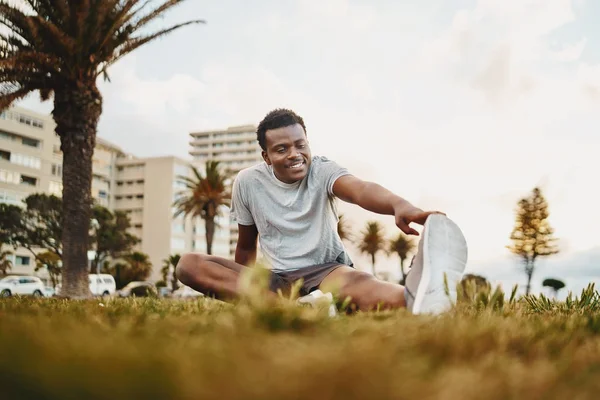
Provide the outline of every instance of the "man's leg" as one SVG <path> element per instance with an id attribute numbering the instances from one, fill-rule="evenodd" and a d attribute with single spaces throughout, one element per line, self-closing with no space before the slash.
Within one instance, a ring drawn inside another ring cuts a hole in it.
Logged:
<path id="1" fill-rule="evenodd" d="M 342 300 L 347 296 L 351 296 L 354 304 L 361 310 L 369 310 L 375 308 L 379 304 L 384 308 L 406 307 L 414 314 L 438 314 L 451 308 L 457 297 L 456 286 L 461 279 L 466 265 L 468 252 L 466 241 L 459 227 L 447 217 L 442 215 L 431 215 L 426 222 L 415 259 L 406 279 L 406 287 L 378 280 L 371 275 L 345 266 L 336 269 L 327 276 L 321 283 L 322 290 L 328 290 L 326 286 L 337 285 L 340 290 L 340 296 Z M 446 295 L 446 286 L 449 293 Z"/>
<path id="2" fill-rule="evenodd" d="M 211 296 L 224 301 L 239 299 L 238 281 L 240 274 L 247 267 L 230 260 L 220 257 L 195 253 L 187 253 L 182 256 L 176 268 L 176 276 L 183 284 L 206 295 Z"/>
<path id="3" fill-rule="evenodd" d="M 337 288 L 341 302 L 350 295 L 352 304 L 354 304 L 358 310 L 367 311 L 375 309 L 379 306 L 384 309 L 407 307 L 404 295 L 405 290 L 403 286 L 396 284 L 379 280 L 372 275 L 368 273 L 360 271 L 348 266 L 342 266 L 335 269 L 324 278 L 320 285 L 321 290 L 328 291 L 328 288 Z"/>

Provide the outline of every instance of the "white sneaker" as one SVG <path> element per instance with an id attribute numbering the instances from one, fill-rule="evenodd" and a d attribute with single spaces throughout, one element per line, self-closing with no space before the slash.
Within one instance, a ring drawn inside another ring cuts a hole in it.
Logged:
<path id="1" fill-rule="evenodd" d="M 414 314 L 440 314 L 450 309 L 456 301 L 456 285 L 462 278 L 468 256 L 467 243 L 460 229 L 455 223 L 445 216 L 440 214 L 432 214 L 427 219 L 425 223 L 417 254 L 413 260 L 413 264 L 406 279 L 405 294 L 408 309 Z M 444 283 L 444 276 L 446 276 L 449 294 L 446 294 Z"/>
<path id="2" fill-rule="evenodd" d="M 296 303 L 304 305 L 308 304 L 314 307 L 320 306 L 324 306 L 328 307 L 328 313 L 329 317 L 335 317 L 337 314 L 337 309 L 334 302 L 332 293 L 324 293 L 320 290 L 315 290 L 309 294 L 299 298 Z"/>

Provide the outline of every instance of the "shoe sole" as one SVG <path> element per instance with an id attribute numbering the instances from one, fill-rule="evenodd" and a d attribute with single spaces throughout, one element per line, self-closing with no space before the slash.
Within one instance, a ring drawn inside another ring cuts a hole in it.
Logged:
<path id="1" fill-rule="evenodd" d="M 416 293 L 412 310 L 413 314 L 418 314 L 422 313 L 422 304 L 431 281 L 432 275 L 432 263 L 430 251 L 429 252 L 431 235 L 438 234 L 443 231 L 446 238 L 451 237 L 453 242 L 456 247 L 452 249 L 452 262 L 456 264 L 451 268 L 445 268 L 443 273 L 452 272 L 461 276 L 465 268 L 468 254 L 466 240 L 458 225 L 444 215 L 438 214 L 432 214 L 427 219 L 424 225 L 423 248 L 423 266 L 422 275 Z M 440 306 L 438 311 L 443 311 L 451 305 L 450 300 L 456 301 L 456 279 L 448 279 L 448 288 L 451 293 L 451 299 L 447 299 L 447 303 Z"/>

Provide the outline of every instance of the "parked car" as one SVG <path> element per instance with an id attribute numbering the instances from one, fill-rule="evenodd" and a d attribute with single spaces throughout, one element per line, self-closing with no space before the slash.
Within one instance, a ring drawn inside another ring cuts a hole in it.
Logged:
<path id="1" fill-rule="evenodd" d="M 0 297 L 7 297 L 15 295 L 29 295 L 39 297 L 43 296 L 45 291 L 45 286 L 40 278 L 33 276 L 7 276 L 0 280 Z"/>
<path id="2" fill-rule="evenodd" d="M 116 284 L 115 280 L 113 276 L 109 274 L 89 274 L 89 288 L 93 296 L 110 296 L 116 293 Z M 57 285 L 55 293 L 60 295 L 61 284 Z"/>
<path id="3" fill-rule="evenodd" d="M 140 281 L 135 281 L 130 283 L 118 291 L 117 292 L 118 297 L 133 297 L 131 296 L 140 297 L 158 297 L 158 291 L 156 287 L 152 282 Z"/>

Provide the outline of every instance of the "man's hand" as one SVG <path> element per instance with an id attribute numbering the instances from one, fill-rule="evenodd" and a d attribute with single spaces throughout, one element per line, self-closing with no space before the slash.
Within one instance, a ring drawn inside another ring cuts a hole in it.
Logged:
<path id="1" fill-rule="evenodd" d="M 396 224 L 403 233 L 410 235 L 414 235 L 418 236 L 420 234 L 408 225 L 413 222 L 420 225 L 424 225 L 426 220 L 430 214 L 440 214 L 445 215 L 444 213 L 437 211 L 424 211 L 416 207 L 403 205 L 394 208 L 394 212 Z"/>

